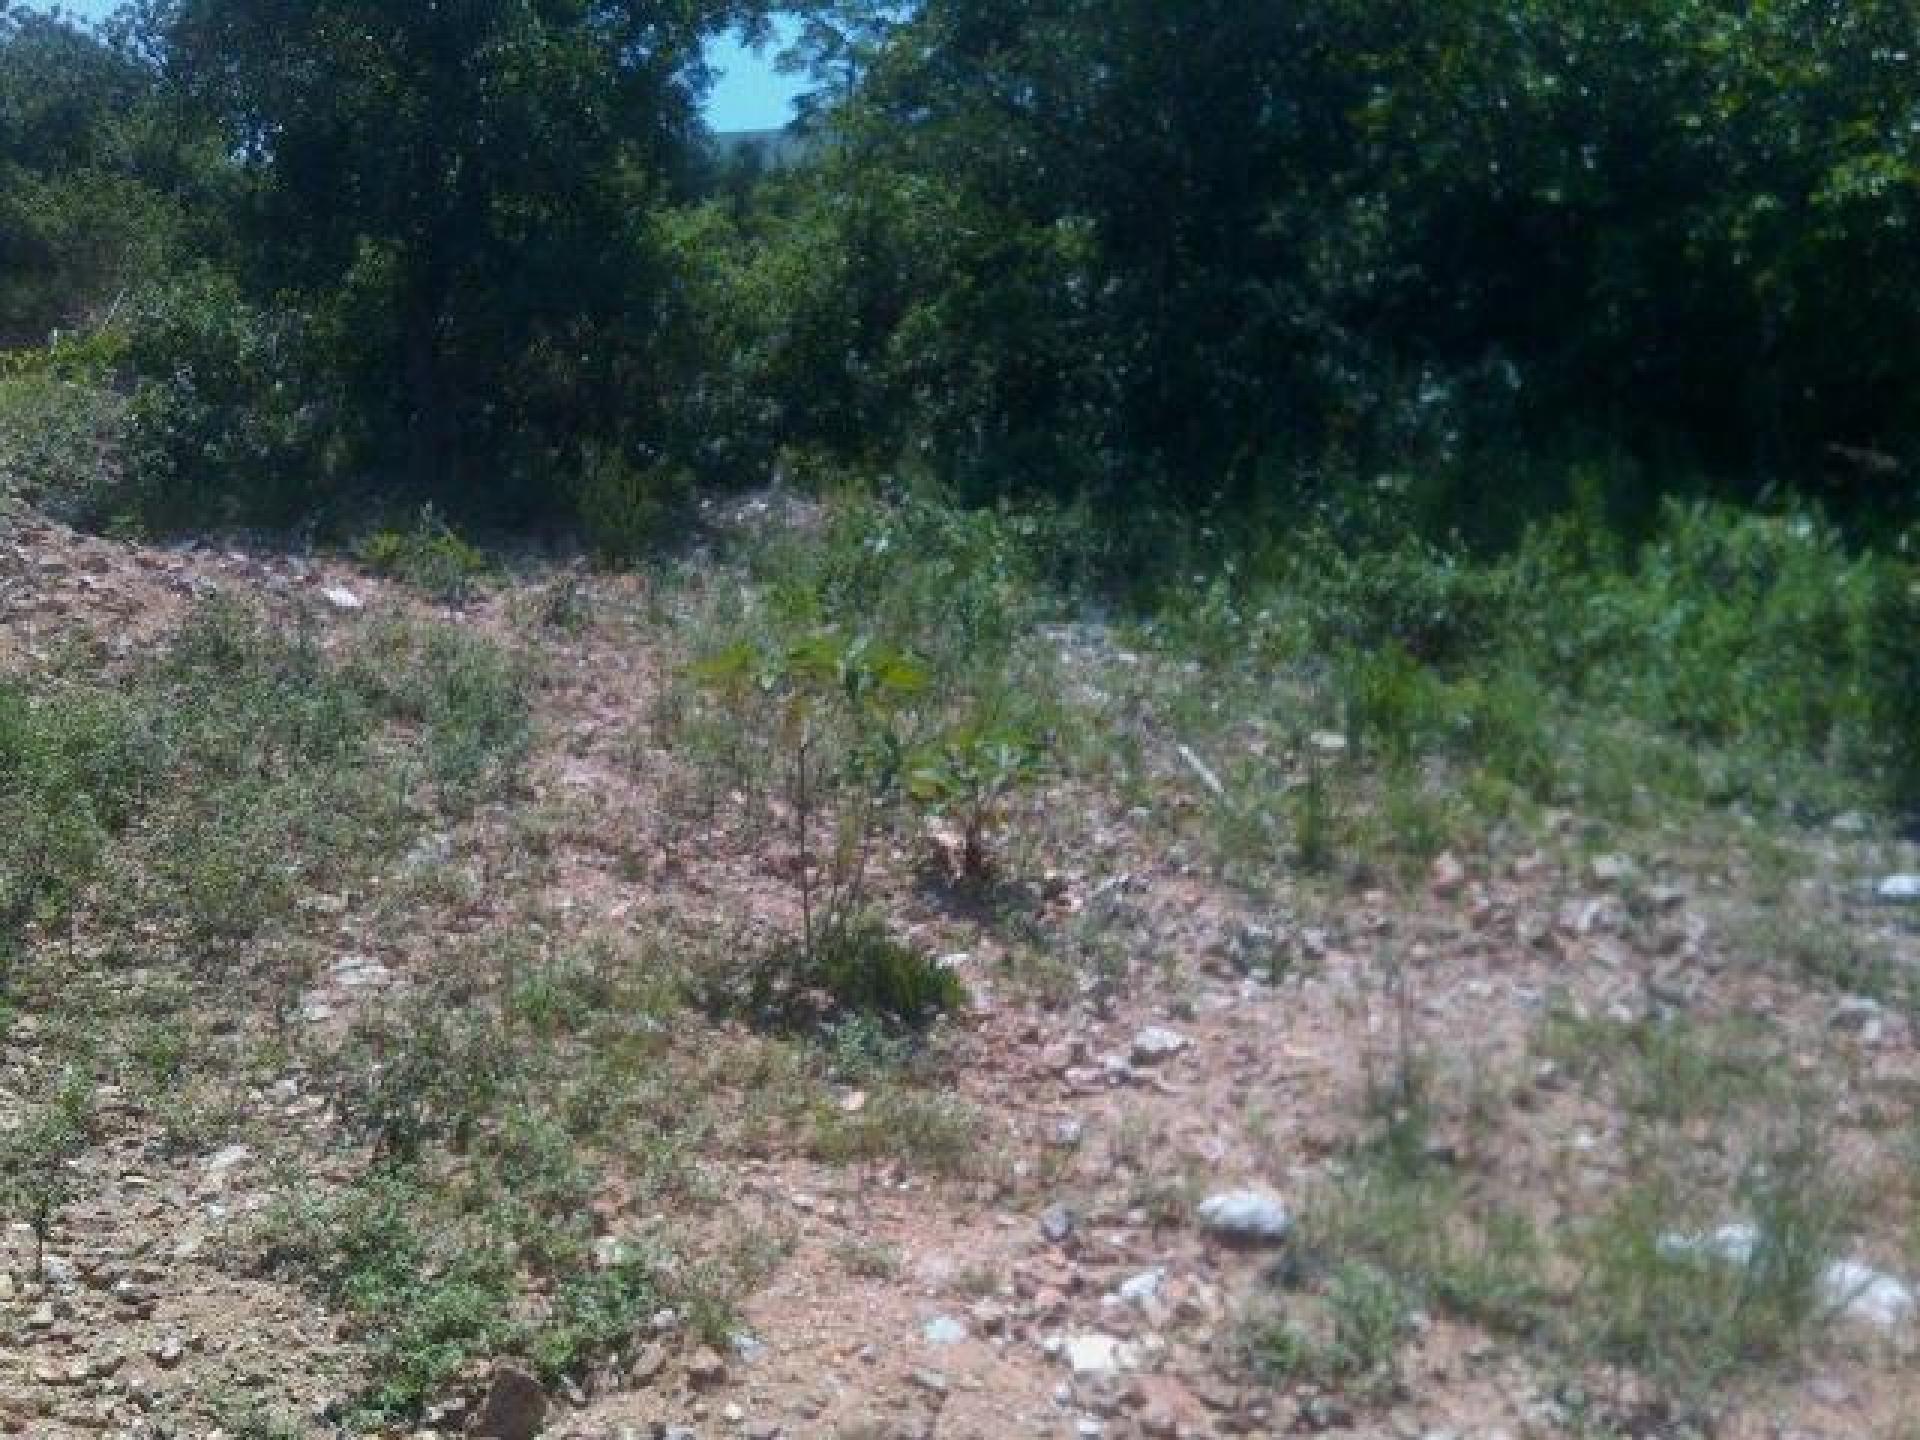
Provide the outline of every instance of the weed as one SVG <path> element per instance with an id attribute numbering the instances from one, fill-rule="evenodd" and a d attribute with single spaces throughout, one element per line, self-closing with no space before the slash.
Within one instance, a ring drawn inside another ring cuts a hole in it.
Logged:
<path id="1" fill-rule="evenodd" d="M 1409 1325 L 1409 1307 L 1406 1296 L 1386 1273 L 1372 1266 L 1355 1262 L 1340 1265 L 1317 1291 L 1312 1305 L 1296 1304 L 1291 1313 L 1270 1314 L 1248 1321 L 1240 1341 L 1243 1357 L 1256 1374 L 1271 1383 L 1314 1382 L 1372 1395 L 1389 1393 L 1394 1381 L 1396 1357 Z"/>
<path id="2" fill-rule="evenodd" d="M 470 599 L 476 582 L 490 570 L 484 555 L 459 536 L 430 506 L 424 507 L 409 528 L 377 530 L 362 539 L 356 549 L 358 560 L 374 573 L 394 577 L 447 605 L 460 605 Z"/>
<path id="3" fill-rule="evenodd" d="M 1749 1229 L 1700 1229 L 1697 1206 L 1674 1177 L 1658 1171 L 1620 1192 L 1583 1242 L 1584 1269 L 1576 1293 L 1584 1333 L 1608 1358 L 1633 1364 L 1686 1402 L 1698 1403 L 1738 1367 L 1776 1362 L 1793 1355 L 1821 1310 L 1819 1277 L 1844 1240 L 1848 1200 L 1810 1123 L 1803 1120 L 1790 1137 L 1756 1156 L 1735 1191 L 1752 1221 Z"/>
<path id="4" fill-rule="evenodd" d="M 838 1242 L 833 1250 L 836 1260 L 847 1273 L 857 1278 L 890 1282 L 898 1277 L 902 1268 L 902 1256 L 897 1248 L 881 1242 L 849 1237 Z"/>
<path id="5" fill-rule="evenodd" d="M 963 877 L 977 881 L 989 874 L 991 837 L 1004 822 L 1006 804 L 1015 793 L 1033 785 L 1040 777 L 1045 748 L 1039 735 L 1010 719 L 970 717 L 925 743 L 907 763 L 906 790 L 929 813 L 953 819 L 960 829 L 961 845 L 959 869 Z"/>
<path id="6" fill-rule="evenodd" d="M 823 1107 L 817 1114 L 811 1149 L 817 1159 L 842 1164 L 892 1158 L 935 1174 L 964 1178 L 980 1173 L 985 1158 L 982 1153 L 983 1125 L 978 1112 L 955 1098 L 891 1086 L 871 1096 L 865 1106 L 853 1114 L 836 1107 Z"/>
<path id="7" fill-rule="evenodd" d="M 93 1118 L 93 1076 L 75 1069 L 63 1076 L 53 1102 L 28 1116 L 24 1122 L 0 1138 L 0 1211 L 26 1225 L 35 1239 L 35 1274 L 44 1274 L 46 1245 L 58 1216 L 74 1196 L 76 1182 L 69 1163 L 89 1145 Z"/>

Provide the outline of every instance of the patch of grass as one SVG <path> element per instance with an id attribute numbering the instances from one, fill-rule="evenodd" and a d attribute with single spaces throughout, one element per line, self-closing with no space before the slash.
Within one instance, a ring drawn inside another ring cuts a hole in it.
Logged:
<path id="1" fill-rule="evenodd" d="M 1282 1385 L 1309 1382 L 1367 1396 L 1384 1396 L 1392 1391 L 1397 1375 L 1397 1356 L 1408 1331 L 1411 1307 L 1408 1296 L 1387 1273 L 1363 1262 L 1342 1263 L 1308 1294 L 1291 1297 L 1292 1303 L 1244 1323 L 1239 1343 L 1244 1363 L 1265 1382 Z"/>
<path id="2" fill-rule="evenodd" d="M 700 979 L 701 999 L 717 1014 L 736 1015 L 777 1031 L 823 1032 L 849 1046 L 862 1045 L 880 1031 L 920 1033 L 965 1002 L 965 988 L 959 977 L 933 957 L 895 938 L 877 919 L 863 915 L 818 932 L 811 952 L 802 940 L 782 939 L 769 946 L 723 958 Z M 845 1029 L 852 1022 L 863 1022 L 865 1029 Z M 869 1059 L 880 1052 L 868 1044 Z"/>
<path id="3" fill-rule="evenodd" d="M 856 1278 L 891 1282 L 898 1277 L 902 1269 L 902 1256 L 896 1247 L 880 1242 L 849 1237 L 838 1242 L 834 1249 L 834 1257 L 845 1271 Z"/>
<path id="4" fill-rule="evenodd" d="M 975 1109 L 959 1099 L 906 1086 L 890 1086 L 871 1094 L 863 1108 L 852 1113 L 827 1104 L 817 1110 L 809 1151 L 817 1159 L 836 1164 L 892 1160 L 938 1175 L 968 1179 L 982 1173 L 989 1157 L 983 1151 L 987 1131 L 983 1120 Z"/>
<path id="5" fill-rule="evenodd" d="M 444 808 L 457 815 L 509 791 L 532 740 L 526 669 L 511 656 L 483 640 L 453 628 L 391 624 L 374 628 L 350 667 L 353 678 L 394 720 L 415 727 L 423 745 L 427 769 Z"/>
<path id="6" fill-rule="evenodd" d="M 432 811 L 414 791 L 411 740 L 420 715 L 395 702 L 404 692 L 430 715 L 431 744 L 472 756 L 467 779 L 475 785 L 518 763 L 519 750 L 499 737 L 524 724 L 525 694 L 502 681 L 511 668 L 474 641 L 411 631 L 407 654 L 372 665 L 357 634 L 329 647 L 310 626 L 282 627 L 231 601 L 203 605 L 156 654 L 127 672 L 49 671 L 0 684 L 0 947 L 10 959 L 0 985 L 41 1014 L 27 1081 L 62 1099 L 10 1138 L 4 1170 L 8 1209 L 43 1233 L 72 1191 L 71 1159 L 91 1136 L 65 1087 L 109 1076 L 155 1125 L 165 1151 L 205 1153 L 241 1128 L 252 1083 L 234 1009 L 263 992 L 282 1019 L 306 982 L 311 952 L 299 942 L 308 895 L 343 888 L 396 852 Z M 439 1109 L 414 1114 L 392 1099 L 377 1128 L 397 1149 L 444 1120 Z M 135 984 L 96 985 L 93 965 L 129 969 Z M 220 984 L 220 1004 L 208 1006 L 201 987 Z M 77 934 L 92 965 L 75 966 Z"/>
<path id="7" fill-rule="evenodd" d="M 1681 1015 L 1653 1014 L 1632 1019 L 1582 1015 L 1562 997 L 1550 1001 L 1535 1040 L 1535 1049 L 1582 1083 L 1607 1086 L 1627 1112 L 1648 1119 L 1675 1122 L 1694 1117 L 1721 1117 L 1779 1091 L 1782 1074 L 1779 1042 L 1758 1019 L 1707 1024 Z"/>
<path id="8" fill-rule="evenodd" d="M 1576 1292 L 1581 1337 L 1611 1361 L 1629 1363 L 1689 1403 L 1703 1403 L 1733 1372 L 1793 1357 L 1821 1314 L 1820 1275 L 1838 1253 L 1849 1229 L 1850 1197 L 1832 1173 L 1830 1156 L 1806 1125 L 1752 1162 L 1734 1194 L 1751 1224 L 1751 1242 L 1724 1241 L 1716 1224 L 1701 1225 L 1701 1206 L 1673 1176 L 1657 1172 L 1621 1190 L 1581 1244 L 1584 1267 Z"/>
<path id="9" fill-rule="evenodd" d="M 484 554 L 463 539 L 429 506 L 421 510 L 412 525 L 404 529 L 381 529 L 368 534 L 355 547 L 356 557 L 375 574 L 393 577 L 445 604 L 456 605 L 469 601 L 479 580 L 491 569 Z"/>

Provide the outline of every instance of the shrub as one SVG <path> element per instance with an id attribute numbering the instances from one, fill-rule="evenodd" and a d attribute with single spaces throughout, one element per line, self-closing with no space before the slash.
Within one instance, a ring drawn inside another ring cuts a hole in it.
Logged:
<path id="1" fill-rule="evenodd" d="M 19 498 L 68 523 L 95 523 L 112 518 L 121 477 L 127 420 L 126 399 L 104 383 L 33 371 L 9 375 L 0 370 L 0 496 Z"/>
<path id="2" fill-rule="evenodd" d="M 958 977 L 932 957 L 892 937 L 876 921 L 856 920 L 826 938 L 801 980 L 817 984 L 839 1009 L 859 1014 L 877 1014 L 919 1028 L 942 1014 L 961 1006 L 966 992 Z"/>
<path id="3" fill-rule="evenodd" d="M 669 462 L 637 463 L 613 447 L 590 447 L 582 458 L 575 509 L 587 547 L 604 563 L 619 564 L 636 561 L 655 549 L 666 536 L 670 517 L 689 502 L 695 486 L 691 473 Z"/>
<path id="4" fill-rule="evenodd" d="M 460 537 L 429 505 L 421 510 L 415 523 L 407 530 L 388 529 L 376 531 L 363 538 L 355 548 L 360 561 L 376 574 L 394 577 L 447 604 L 461 604 L 469 598 L 475 581 L 490 569 L 484 554 Z"/>
<path id="5" fill-rule="evenodd" d="M 126 512 L 147 528 L 162 532 L 214 525 L 253 525 L 285 529 L 315 517 L 327 499 L 320 382 L 305 371 L 302 328 L 298 315 L 262 309 L 245 301 L 230 278 L 205 271 L 142 294 L 127 317 L 127 367 L 136 379 L 128 409 Z"/>

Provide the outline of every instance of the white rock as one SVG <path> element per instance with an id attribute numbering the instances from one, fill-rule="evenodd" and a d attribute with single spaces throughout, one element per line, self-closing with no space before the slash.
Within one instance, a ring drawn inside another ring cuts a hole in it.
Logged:
<path id="1" fill-rule="evenodd" d="M 357 594 L 344 586 L 326 587 L 322 592 L 322 596 L 333 609 L 342 613 L 358 612 L 364 608 L 364 604 Z"/>
<path id="2" fill-rule="evenodd" d="M 1673 1233 L 1662 1236 L 1658 1243 L 1659 1253 L 1669 1258 L 1696 1257 L 1742 1267 L 1750 1263 L 1759 1246 L 1760 1234 L 1756 1226 L 1744 1223 L 1735 1223 L 1722 1226 L 1705 1236 Z"/>
<path id="3" fill-rule="evenodd" d="M 1218 1193 L 1207 1198 L 1199 1208 L 1199 1218 L 1204 1228 L 1218 1235 L 1237 1240 L 1272 1242 L 1283 1240 L 1292 1230 L 1292 1218 L 1282 1201 L 1270 1193 L 1252 1188 Z"/>
<path id="4" fill-rule="evenodd" d="M 1820 1287 L 1821 1301 L 1845 1318 L 1883 1330 L 1899 1328 L 1914 1319 L 1920 1303 L 1911 1287 L 1894 1277 L 1853 1261 L 1839 1261 L 1828 1266 L 1822 1273 Z"/>
<path id="5" fill-rule="evenodd" d="M 208 1160 L 205 1170 L 209 1178 L 219 1178 L 248 1160 L 252 1153 L 248 1146 L 241 1144 L 232 1144 L 219 1151 Z"/>
<path id="6" fill-rule="evenodd" d="M 1164 1268 L 1155 1268 L 1133 1276 L 1120 1284 L 1117 1293 L 1122 1300 L 1137 1305 L 1145 1305 L 1159 1296 L 1165 1284 L 1166 1274 Z"/>
<path id="7" fill-rule="evenodd" d="M 1886 1331 L 1904 1326 L 1920 1314 L 1920 1300 L 1911 1287 L 1895 1277 L 1853 1261 L 1836 1261 L 1824 1268 L 1819 1281 L 1819 1301 L 1838 1317 Z M 1753 1262 L 1761 1241 L 1760 1231 L 1750 1224 L 1738 1223 L 1723 1226 L 1706 1236 L 1665 1235 L 1659 1242 L 1660 1253 L 1669 1257 L 1695 1256 L 1742 1268 Z"/>
<path id="8" fill-rule="evenodd" d="M 1068 1364 L 1075 1375 L 1096 1375 L 1113 1374 L 1132 1367 L 1138 1358 L 1134 1347 L 1113 1336 L 1095 1333 L 1067 1337 L 1062 1348 Z"/>
<path id="9" fill-rule="evenodd" d="M 767 1352 L 767 1344 L 750 1332 L 736 1331 L 728 1337 L 729 1348 L 735 1357 L 749 1364 L 754 1363 Z"/>
<path id="10" fill-rule="evenodd" d="M 1897 874 L 1884 878 L 1877 887 L 1876 893 L 1882 901 L 1897 903 L 1920 902 L 1920 874 Z"/>
<path id="11" fill-rule="evenodd" d="M 1617 885 L 1632 879 L 1636 873 L 1636 868 L 1631 859 L 1622 855 L 1612 854 L 1599 856 L 1593 859 L 1590 868 L 1595 880 L 1601 884 Z"/>
<path id="12" fill-rule="evenodd" d="M 1874 1029 L 1884 1016 L 1884 1007 L 1871 998 L 1858 996 L 1842 997 L 1830 1013 L 1829 1024 L 1833 1029 L 1865 1034 L 1869 1029 Z"/>
<path id="13" fill-rule="evenodd" d="M 1131 1062 L 1137 1065 L 1152 1065 L 1174 1057 L 1186 1049 L 1189 1043 L 1183 1035 L 1163 1027 L 1151 1026 L 1141 1030 L 1134 1036 L 1131 1046 Z"/>
<path id="14" fill-rule="evenodd" d="M 923 1334 L 927 1343 L 937 1345 L 950 1345 L 962 1343 L 968 1338 L 968 1332 L 963 1324 L 950 1316 L 938 1315 L 926 1323 Z"/>

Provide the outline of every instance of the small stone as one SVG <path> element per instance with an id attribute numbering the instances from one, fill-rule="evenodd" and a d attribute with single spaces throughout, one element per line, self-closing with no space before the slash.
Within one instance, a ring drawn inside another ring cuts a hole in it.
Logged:
<path id="1" fill-rule="evenodd" d="M 185 1347 L 179 1336 L 168 1336 L 155 1346 L 151 1352 L 153 1360 L 164 1369 L 170 1369 L 178 1365 L 185 1356 Z"/>
<path id="2" fill-rule="evenodd" d="M 224 1184 L 230 1173 L 245 1163 L 253 1153 L 247 1145 L 235 1144 L 224 1148 L 211 1157 L 204 1168 L 207 1180 L 214 1184 Z"/>
<path id="3" fill-rule="evenodd" d="M 1841 999 L 1835 1006 L 1829 1017 L 1829 1023 L 1832 1029 L 1856 1033 L 1865 1032 L 1884 1016 L 1884 1007 L 1878 1002 L 1866 997 L 1849 996 Z"/>
<path id="4" fill-rule="evenodd" d="M 365 604 L 355 592 L 344 586 L 332 586 L 322 590 L 322 596 L 331 608 L 340 613 L 353 613 L 361 611 Z"/>
<path id="5" fill-rule="evenodd" d="M 1820 1293 L 1823 1302 L 1845 1318 L 1884 1331 L 1902 1327 L 1914 1319 L 1920 1300 L 1909 1286 L 1896 1278 L 1855 1262 L 1839 1261 L 1828 1266 L 1821 1276 Z"/>
<path id="6" fill-rule="evenodd" d="M 660 1375 L 666 1364 L 666 1353 L 663 1347 L 657 1344 L 647 1344 L 635 1356 L 628 1372 L 629 1380 L 635 1385 L 647 1385 Z"/>
<path id="7" fill-rule="evenodd" d="M 1177 1032 L 1160 1026 L 1149 1026 L 1139 1031 L 1133 1038 L 1130 1049 L 1132 1063 L 1141 1066 L 1155 1065 L 1175 1057 L 1189 1047 L 1189 1041 Z"/>
<path id="8" fill-rule="evenodd" d="M 1429 878 L 1430 891 L 1438 898 L 1445 899 L 1456 897 L 1464 889 L 1467 879 L 1467 873 L 1463 864 L 1448 851 L 1440 855 L 1432 862 Z"/>
<path id="9" fill-rule="evenodd" d="M 474 1440 L 534 1440 L 545 1422 L 549 1401 L 543 1389 L 532 1374 L 516 1364 L 503 1362 L 495 1366 L 486 1394 L 477 1413 L 467 1427 L 467 1435 Z"/>
<path id="10" fill-rule="evenodd" d="M 1597 883 L 1608 885 L 1619 885 L 1632 879 L 1636 872 L 1634 864 L 1628 857 L 1615 854 L 1596 857 L 1591 863 L 1590 870 Z"/>
<path id="11" fill-rule="evenodd" d="M 1142 1306 L 1159 1297 L 1165 1284 L 1166 1274 L 1164 1269 L 1156 1268 L 1131 1277 L 1119 1285 L 1117 1293 L 1123 1301 Z"/>
<path id="12" fill-rule="evenodd" d="M 1067 1337 L 1062 1346 L 1062 1351 L 1071 1370 L 1078 1376 L 1112 1375 L 1131 1367 L 1136 1359 L 1134 1348 L 1118 1338 L 1110 1335 L 1094 1333 Z"/>
<path id="13" fill-rule="evenodd" d="M 910 1375 L 910 1380 L 914 1387 L 928 1394 L 944 1399 L 949 1392 L 949 1381 L 943 1373 L 928 1369 L 917 1369 Z"/>
<path id="14" fill-rule="evenodd" d="M 697 1389 L 710 1389 L 724 1383 L 728 1374 L 725 1360 L 711 1348 L 701 1347 L 686 1361 L 686 1377 L 690 1385 Z"/>
<path id="15" fill-rule="evenodd" d="M 766 1353 L 767 1347 L 765 1343 L 749 1332 L 739 1331 L 729 1335 L 729 1347 L 736 1358 L 750 1365 Z"/>
<path id="16" fill-rule="evenodd" d="M 1760 1233 L 1756 1227 L 1745 1223 L 1734 1223 L 1720 1227 L 1708 1235 L 1692 1236 L 1671 1233 L 1660 1237 L 1656 1247 L 1662 1255 L 1671 1258 L 1694 1256 L 1742 1268 L 1750 1263 L 1760 1244 Z"/>
<path id="17" fill-rule="evenodd" d="M 961 1322 L 948 1315 L 939 1315 L 928 1321 L 922 1331 L 926 1342 L 933 1345 L 952 1345 L 962 1343 L 968 1338 L 968 1332 Z"/>
<path id="18" fill-rule="evenodd" d="M 746 1417 L 744 1408 L 737 1403 L 729 1403 L 722 1409 L 722 1418 L 727 1424 L 737 1427 L 744 1423 Z"/>
<path id="19" fill-rule="evenodd" d="M 1039 1225 L 1043 1237 L 1053 1244 L 1063 1244 L 1072 1237 L 1076 1227 L 1076 1216 L 1071 1208 L 1063 1204 L 1056 1204 L 1047 1208 L 1041 1215 Z"/>
<path id="20" fill-rule="evenodd" d="M 1920 874 L 1896 874 L 1884 878 L 1875 889 L 1879 900 L 1890 903 L 1911 903 L 1920 902 Z"/>
<path id="21" fill-rule="evenodd" d="M 1227 1239 L 1244 1242 L 1275 1243 L 1285 1239 L 1292 1229 L 1292 1217 L 1282 1202 L 1270 1193 L 1254 1188 L 1217 1193 L 1203 1201 L 1198 1212 L 1202 1226 L 1210 1232 Z"/>

